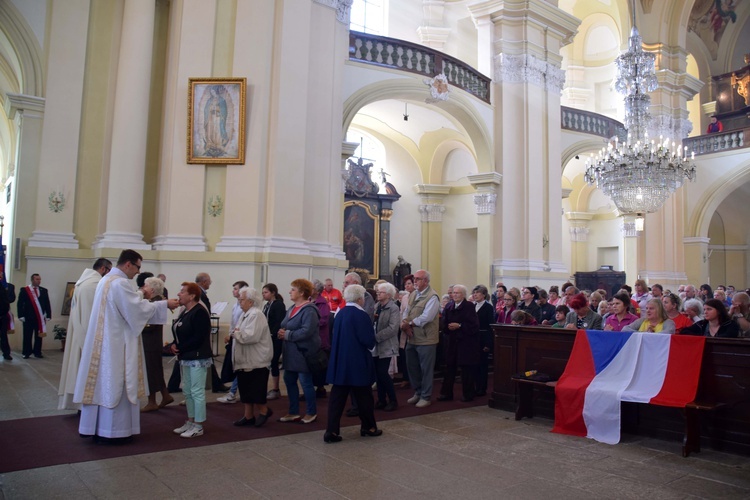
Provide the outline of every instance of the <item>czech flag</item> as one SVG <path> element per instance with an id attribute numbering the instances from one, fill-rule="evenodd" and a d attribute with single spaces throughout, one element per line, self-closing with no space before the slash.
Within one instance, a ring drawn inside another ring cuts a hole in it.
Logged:
<path id="1" fill-rule="evenodd" d="M 620 402 L 624 401 L 655 404 L 665 406 L 682 407 L 695 399 L 700 373 L 705 337 L 633 332 L 585 331 L 579 329 L 566 369 L 555 387 L 555 424 L 552 432 L 588 437 L 604 443 L 615 444 L 620 441 Z"/>

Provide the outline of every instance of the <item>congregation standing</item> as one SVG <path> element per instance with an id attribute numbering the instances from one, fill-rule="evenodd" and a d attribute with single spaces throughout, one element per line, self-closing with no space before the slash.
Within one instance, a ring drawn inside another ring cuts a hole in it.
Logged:
<path id="1" fill-rule="evenodd" d="M 351 271 L 346 275 L 340 292 L 329 278 L 324 281 L 292 280 L 287 295 L 292 304 L 287 307 L 277 285 L 268 282 L 259 291 L 240 280 L 233 284 L 234 305 L 221 378 L 217 376 L 211 342 L 210 275 L 199 272 L 194 282 L 183 282 L 176 298 L 166 300 L 165 276 L 141 271 L 142 258 L 136 251 L 124 250 L 114 267 L 108 259 L 99 259 L 77 280 L 72 296 L 68 340 L 59 385 L 60 409 L 80 410 L 79 433 L 97 441 L 120 442 L 140 433 L 140 414 L 159 410 L 175 401 L 170 392 L 183 392 L 187 418 L 174 432 L 187 439 L 202 436 L 207 418 L 206 379 L 211 375 L 214 392 L 228 392 L 217 400 L 222 403 L 242 402 L 242 413 L 235 426 L 263 427 L 274 413 L 267 402 L 282 397 L 279 381 L 283 379 L 289 409 L 277 422 L 309 424 L 318 420 L 317 399 L 329 397 L 325 443 L 341 442 L 340 424 L 348 398 L 353 403 L 346 416 L 359 417 L 361 437 L 381 436 L 376 419 L 377 411 L 395 412 L 399 407 L 394 378 L 401 376 L 399 385 L 409 384 L 414 392 L 405 402 L 423 409 L 438 401 L 453 401 L 457 375 L 461 375 L 461 401 L 468 402 L 485 395 L 493 352 L 492 324 L 525 325 L 558 328 L 696 335 L 715 337 L 743 337 L 750 332 L 750 295 L 731 286 L 683 285 L 675 291 L 638 279 L 632 288 L 625 284 L 613 290 L 580 290 L 571 283 L 545 288 L 533 285 L 509 288 L 499 281 L 491 294 L 485 286 L 450 285 L 442 297 L 431 287 L 429 271 L 423 270 L 401 277 L 404 291 L 381 279 L 370 291 L 363 286 L 370 278 Z M 24 331 L 23 357 L 42 357 L 41 346 L 51 314 L 48 295 L 36 273 L 18 295 L 18 316 Z M 164 382 L 163 333 L 168 309 L 176 312 L 168 348 L 176 357 L 176 366 L 169 385 Z M 0 298 L 0 317 L 9 318 L 12 285 L 4 284 Z M 436 366 L 441 367 L 443 378 L 437 398 L 432 398 Z M 3 357 L 12 359 L 7 343 L 7 321 L 3 321 Z M 130 282 L 138 275 L 137 288 Z"/>

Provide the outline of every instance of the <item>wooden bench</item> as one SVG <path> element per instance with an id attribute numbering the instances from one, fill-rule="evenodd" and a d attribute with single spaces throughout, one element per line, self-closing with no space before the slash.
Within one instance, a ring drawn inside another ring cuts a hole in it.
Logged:
<path id="1" fill-rule="evenodd" d="M 687 404 L 684 410 L 685 424 L 682 452 L 682 457 L 688 457 L 691 452 L 700 452 L 701 427 L 700 418 L 701 412 L 710 412 L 727 406 L 726 403 L 714 402 L 700 402 L 694 401 Z"/>
<path id="2" fill-rule="evenodd" d="M 518 391 L 518 405 L 515 414 L 515 420 L 520 420 L 525 417 L 529 418 L 533 418 L 534 414 L 533 407 L 533 402 L 534 388 L 544 389 L 545 390 L 550 389 L 554 392 L 557 381 L 544 382 L 531 380 L 523 378 L 511 377 L 511 380 L 517 385 Z"/>

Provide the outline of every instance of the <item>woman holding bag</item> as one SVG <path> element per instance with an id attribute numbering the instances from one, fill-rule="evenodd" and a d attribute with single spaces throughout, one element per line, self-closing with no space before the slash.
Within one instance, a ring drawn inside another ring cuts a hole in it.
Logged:
<path id="1" fill-rule="evenodd" d="M 289 409 L 288 414 L 280 418 L 280 422 L 301 422 L 305 425 L 317 421 L 317 411 L 315 390 L 312 375 L 307 363 L 305 355 L 316 355 L 321 348 L 321 343 L 318 330 L 319 313 L 315 305 L 309 301 L 313 288 L 312 282 L 304 279 L 298 279 L 291 282 L 290 298 L 293 304 L 288 310 L 278 332 L 278 338 L 284 341 L 283 348 L 283 359 L 284 379 L 289 399 Z M 299 389 L 297 385 L 298 379 L 302 386 L 305 397 L 306 414 L 301 416 L 299 410 Z"/>

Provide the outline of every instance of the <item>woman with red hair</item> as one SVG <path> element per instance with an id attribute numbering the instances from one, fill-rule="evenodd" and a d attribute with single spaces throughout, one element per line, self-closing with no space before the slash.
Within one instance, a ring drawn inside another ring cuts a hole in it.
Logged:
<path id="1" fill-rule="evenodd" d="M 602 330 L 602 317 L 590 309 L 588 301 L 583 293 L 578 293 L 571 298 L 567 304 L 572 310 L 566 317 L 566 321 L 565 328 L 570 329 L 577 329 L 598 330 Z"/>

